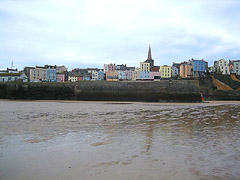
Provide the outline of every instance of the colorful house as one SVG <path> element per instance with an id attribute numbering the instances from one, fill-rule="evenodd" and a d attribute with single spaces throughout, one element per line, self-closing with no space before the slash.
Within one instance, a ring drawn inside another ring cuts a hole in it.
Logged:
<path id="1" fill-rule="evenodd" d="M 140 71 L 138 70 L 134 71 L 133 70 L 132 76 L 132 80 L 135 81 L 139 79 L 140 79 Z"/>
<path id="2" fill-rule="evenodd" d="M 161 76 L 161 72 L 149 72 L 149 79 L 154 80 L 158 80 L 159 79 L 160 81 Z"/>
<path id="3" fill-rule="evenodd" d="M 92 72 L 92 80 L 104 80 L 104 73 L 101 69 L 101 71 L 96 71 Z"/>
<path id="4" fill-rule="evenodd" d="M 230 74 L 229 67 L 229 66 L 228 62 L 224 59 L 221 59 L 217 61 L 214 61 L 214 66 L 217 73 L 226 74 Z"/>
<path id="5" fill-rule="evenodd" d="M 118 79 L 121 81 L 126 80 L 126 71 L 118 71 Z"/>
<path id="6" fill-rule="evenodd" d="M 175 77 L 179 75 L 179 71 L 177 67 L 173 66 L 172 69 L 172 77 Z"/>
<path id="7" fill-rule="evenodd" d="M 140 68 L 142 72 L 150 72 L 150 63 L 144 62 L 140 62 Z"/>
<path id="8" fill-rule="evenodd" d="M 181 78 L 189 78 L 193 77 L 193 67 L 191 63 L 189 62 L 183 62 L 182 64 L 181 62 L 180 69 L 180 73 L 179 73 Z"/>
<path id="9" fill-rule="evenodd" d="M 26 73 L 0 73 L 0 82 L 4 82 L 15 81 L 19 80 L 24 82 L 28 82 L 28 79 L 26 75 L 24 74 Z"/>
<path id="10" fill-rule="evenodd" d="M 57 75 L 56 73 L 56 78 L 57 82 L 65 82 L 65 74 L 62 74 L 58 73 Z"/>
<path id="11" fill-rule="evenodd" d="M 73 82 L 75 82 L 79 79 L 77 78 L 78 76 L 73 75 L 69 75 L 68 77 L 68 81 Z"/>
<path id="12" fill-rule="evenodd" d="M 189 62 L 192 64 L 193 68 L 193 77 L 198 77 L 205 74 L 206 71 L 208 67 L 208 63 L 202 59 L 203 60 L 197 60 L 191 59 Z"/>
<path id="13" fill-rule="evenodd" d="M 98 80 L 104 80 L 104 71 L 100 70 L 99 72 L 98 70 Z"/>
<path id="14" fill-rule="evenodd" d="M 47 69 L 45 67 L 37 66 L 33 69 L 30 69 L 30 76 L 29 81 L 32 82 L 38 82 L 47 81 Z"/>
<path id="15" fill-rule="evenodd" d="M 233 65 L 233 73 L 237 74 L 235 75 L 240 75 L 240 60 L 230 60 Z"/>
<path id="16" fill-rule="evenodd" d="M 159 72 L 161 73 L 161 78 L 171 78 L 172 72 L 172 67 L 167 65 L 162 65 L 164 66 L 160 66 Z"/>
<path id="17" fill-rule="evenodd" d="M 153 71 L 152 70 L 154 66 L 154 60 L 152 58 L 151 49 L 149 45 L 148 57 L 147 60 L 143 61 L 145 62 L 140 62 L 140 71 L 147 72 Z"/>
<path id="18" fill-rule="evenodd" d="M 145 80 L 149 79 L 149 72 L 141 71 L 140 72 L 140 78 L 138 79 Z"/>
<path id="19" fill-rule="evenodd" d="M 118 72 L 116 71 L 110 71 L 106 72 L 106 80 L 109 81 L 119 81 L 118 74 Z"/>
<path id="20" fill-rule="evenodd" d="M 50 82 L 56 82 L 56 69 L 52 67 L 48 67 L 47 70 L 47 81 Z"/>
<path id="21" fill-rule="evenodd" d="M 115 71 L 115 64 L 111 64 L 113 63 L 107 65 L 107 70 L 108 72 L 113 71 Z"/>
<path id="22" fill-rule="evenodd" d="M 133 72 L 135 71 L 129 70 L 124 72 L 126 73 L 126 80 L 129 80 L 127 81 L 132 80 Z"/>
<path id="23" fill-rule="evenodd" d="M 216 72 L 216 68 L 214 66 L 210 66 L 209 69 L 209 73 L 215 73 Z"/>

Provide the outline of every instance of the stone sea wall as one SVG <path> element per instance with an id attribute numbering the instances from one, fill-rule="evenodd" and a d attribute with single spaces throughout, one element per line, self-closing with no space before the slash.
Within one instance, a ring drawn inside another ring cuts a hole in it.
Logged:
<path id="1" fill-rule="evenodd" d="M 45 82 L 37 83 L 28 83 L 16 82 L 0 83 L 0 99 L 17 99 L 40 100 L 83 100 L 106 101 L 134 101 L 157 102 L 163 102 L 167 101 L 174 102 L 194 102 L 201 101 L 199 86 L 199 81 L 195 80 L 162 80 L 158 82 L 117 82 L 95 81 L 82 81 L 74 83 L 66 82 L 68 83 L 49 83 Z"/>

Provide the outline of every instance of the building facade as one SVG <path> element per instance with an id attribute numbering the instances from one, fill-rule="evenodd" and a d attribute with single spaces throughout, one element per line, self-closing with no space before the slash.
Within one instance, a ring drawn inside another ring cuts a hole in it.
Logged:
<path id="1" fill-rule="evenodd" d="M 141 71 L 146 72 L 150 72 L 150 63 L 142 62 L 140 62 L 140 67 Z"/>
<path id="2" fill-rule="evenodd" d="M 151 73 L 152 72 L 159 72 L 160 66 L 153 66 Z"/>
<path id="3" fill-rule="evenodd" d="M 152 70 L 154 66 L 154 60 L 152 58 L 151 47 L 149 46 L 148 56 L 147 60 L 143 61 L 145 62 L 140 62 L 140 67 L 141 71 L 148 72 L 152 71 Z"/>
<path id="4" fill-rule="evenodd" d="M 104 79 L 104 73 L 101 69 L 99 72 L 98 70 L 98 80 L 103 81 Z"/>
<path id="5" fill-rule="evenodd" d="M 0 73 L 0 82 L 4 82 L 17 81 L 19 80 L 23 82 L 28 82 L 28 77 L 24 74 L 26 73 Z"/>
<path id="6" fill-rule="evenodd" d="M 92 73 L 92 79 L 90 80 L 96 80 L 94 81 L 98 80 L 98 73 L 99 72 L 95 71 L 93 72 Z"/>
<path id="7" fill-rule="evenodd" d="M 180 71 L 180 69 L 181 63 L 179 63 L 173 62 L 172 67 L 176 67 L 178 70 L 179 73 Z"/>
<path id="8" fill-rule="evenodd" d="M 96 81 L 100 80 L 104 80 L 104 73 L 101 69 L 100 71 L 96 71 L 92 72 L 92 79 L 90 80 L 95 80 Z"/>
<path id="9" fill-rule="evenodd" d="M 126 80 L 131 81 L 132 80 L 132 76 L 134 71 L 130 70 L 126 70 L 128 71 L 125 71 L 126 75 Z"/>
<path id="10" fill-rule="evenodd" d="M 187 62 L 183 62 L 182 64 L 181 62 L 180 69 L 180 74 L 179 72 L 180 78 L 189 78 L 193 77 L 193 67 L 191 63 Z"/>
<path id="11" fill-rule="evenodd" d="M 79 81 L 78 80 L 78 76 L 73 75 L 69 75 L 68 77 L 68 81 L 73 82 Z"/>
<path id="12" fill-rule="evenodd" d="M 24 72 L 30 73 L 29 74 L 29 81 L 32 82 L 55 82 L 57 81 L 56 72 L 55 66 L 53 66 L 45 65 L 44 67 L 40 66 L 36 66 L 35 68 L 30 67 L 26 67 L 24 68 Z"/>
<path id="13" fill-rule="evenodd" d="M 225 59 L 221 59 L 217 61 L 214 61 L 214 67 L 216 71 L 216 73 L 226 74 L 230 74 L 229 68 L 229 64 Z"/>
<path id="14" fill-rule="evenodd" d="M 58 73 L 57 72 L 56 77 L 57 82 L 65 82 L 65 74 L 62 74 Z"/>
<path id="15" fill-rule="evenodd" d="M 209 73 L 215 73 L 216 72 L 216 68 L 214 66 L 210 66 L 209 69 Z"/>
<path id="16" fill-rule="evenodd" d="M 140 80 L 148 80 L 149 78 L 149 72 L 141 71 L 140 72 Z"/>
<path id="17" fill-rule="evenodd" d="M 114 71 L 115 71 L 115 64 L 111 64 L 113 63 L 107 65 L 107 72 Z"/>
<path id="18" fill-rule="evenodd" d="M 231 70 L 230 70 L 231 72 L 237 74 L 235 75 L 240 75 L 240 60 L 229 60 L 229 64 L 231 64 Z M 230 69 L 230 65 L 229 68 Z"/>
<path id="19" fill-rule="evenodd" d="M 140 79 L 140 71 L 138 69 L 137 71 L 133 71 L 132 76 L 132 80 L 135 81 Z"/>
<path id="20" fill-rule="evenodd" d="M 118 71 L 118 77 L 120 81 L 126 80 L 126 71 L 120 71 L 122 70 Z"/>
<path id="21" fill-rule="evenodd" d="M 45 67 L 36 66 L 34 69 L 30 69 L 30 76 L 29 81 L 32 82 L 40 82 L 45 81 L 46 83 L 47 79 L 47 69 L 43 68 Z"/>
<path id="22" fill-rule="evenodd" d="M 27 77 L 28 77 L 28 81 L 30 81 L 30 71 L 31 69 L 35 69 L 35 67 L 24 67 L 24 70 L 23 70 Z"/>
<path id="23" fill-rule="evenodd" d="M 106 72 L 106 80 L 109 81 L 119 81 L 118 74 L 118 72 L 116 71 L 110 71 Z"/>
<path id="24" fill-rule="evenodd" d="M 162 65 L 164 66 L 160 66 L 159 72 L 161 73 L 161 78 L 171 78 L 172 72 L 172 67 L 167 65 Z"/>
<path id="25" fill-rule="evenodd" d="M 154 80 L 160 80 L 161 76 L 161 72 L 157 72 L 151 71 L 153 72 L 149 72 L 149 79 Z"/>
<path id="26" fill-rule="evenodd" d="M 173 66 L 172 67 L 172 77 L 177 77 L 179 75 L 179 71 L 177 67 Z"/>
<path id="27" fill-rule="evenodd" d="M 202 59 L 203 60 L 196 60 L 192 59 L 188 61 L 192 64 L 193 68 L 193 77 L 199 77 L 205 74 L 208 66 L 207 62 Z"/>
<path id="28" fill-rule="evenodd" d="M 47 70 L 47 81 L 50 82 L 56 82 L 56 69 L 53 67 L 48 67 Z"/>

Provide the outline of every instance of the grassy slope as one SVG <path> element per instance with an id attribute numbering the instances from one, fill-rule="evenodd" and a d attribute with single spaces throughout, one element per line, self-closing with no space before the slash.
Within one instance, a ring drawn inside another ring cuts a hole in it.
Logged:
<path id="1" fill-rule="evenodd" d="M 233 90 L 231 87 L 226 84 L 223 83 L 217 79 L 213 76 L 212 75 L 212 80 L 213 84 L 217 89 L 218 90 Z"/>
<path id="2" fill-rule="evenodd" d="M 236 80 L 233 80 L 231 76 L 230 75 L 226 75 L 216 74 L 215 73 L 214 78 L 227 85 L 233 89 L 239 89 L 240 87 L 240 82 Z"/>

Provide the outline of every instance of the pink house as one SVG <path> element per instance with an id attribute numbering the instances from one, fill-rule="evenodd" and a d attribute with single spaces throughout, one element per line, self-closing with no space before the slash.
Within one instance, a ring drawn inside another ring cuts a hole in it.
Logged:
<path id="1" fill-rule="evenodd" d="M 65 74 L 56 74 L 57 83 L 58 82 L 65 82 Z"/>
<path id="2" fill-rule="evenodd" d="M 160 79 L 161 75 L 161 72 L 149 72 L 149 79 Z"/>
<path id="3" fill-rule="evenodd" d="M 107 67 L 108 72 L 113 71 L 115 71 L 115 64 L 111 64 L 113 63 L 109 64 L 108 65 L 108 69 Z"/>
<path id="4" fill-rule="evenodd" d="M 82 81 L 83 79 L 83 77 L 82 76 L 78 76 L 77 79 L 77 81 Z"/>

